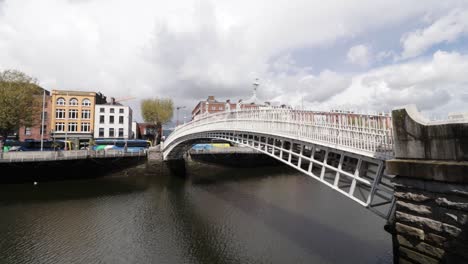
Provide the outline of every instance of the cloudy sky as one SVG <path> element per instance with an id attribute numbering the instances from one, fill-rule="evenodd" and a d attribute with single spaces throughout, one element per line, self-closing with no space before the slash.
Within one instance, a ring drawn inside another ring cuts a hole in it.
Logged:
<path id="1" fill-rule="evenodd" d="M 177 106 L 186 106 L 187 113 L 201 100 L 212 94 L 221 100 L 247 98 L 251 95 L 251 83 L 258 77 L 260 81 L 259 97 L 264 100 L 316 109 L 343 108 L 357 110 L 389 111 L 394 107 L 412 103 L 429 115 L 441 115 L 454 111 L 468 111 L 468 0 L 384 0 L 274 0 L 189 0 L 179 1 L 143 0 L 0 0 L 0 69 L 18 69 L 36 77 L 44 88 L 95 91 L 118 98 L 132 96 L 138 99 L 124 101 L 136 111 L 136 118 L 140 120 L 139 99 L 150 97 L 171 97 Z"/>

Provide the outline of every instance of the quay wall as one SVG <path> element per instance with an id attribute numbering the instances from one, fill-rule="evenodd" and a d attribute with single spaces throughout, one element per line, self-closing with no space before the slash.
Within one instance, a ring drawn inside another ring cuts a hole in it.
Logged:
<path id="1" fill-rule="evenodd" d="M 395 143 L 395 159 L 387 161 L 386 169 L 387 174 L 395 175 L 394 179 L 396 204 L 393 222 L 393 234 L 394 250 L 397 263 L 468 263 L 468 123 L 464 122 L 430 122 L 421 117 L 414 107 L 396 109 L 392 112 Z"/>

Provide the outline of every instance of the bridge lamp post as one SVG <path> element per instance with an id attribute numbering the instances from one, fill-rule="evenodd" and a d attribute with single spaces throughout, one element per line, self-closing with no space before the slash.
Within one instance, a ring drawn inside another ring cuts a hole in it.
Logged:
<path id="1" fill-rule="evenodd" d="M 186 106 L 177 106 L 176 109 L 177 114 L 176 112 L 177 117 L 176 122 L 176 128 L 179 124 L 179 110 L 182 109 L 186 108 Z"/>

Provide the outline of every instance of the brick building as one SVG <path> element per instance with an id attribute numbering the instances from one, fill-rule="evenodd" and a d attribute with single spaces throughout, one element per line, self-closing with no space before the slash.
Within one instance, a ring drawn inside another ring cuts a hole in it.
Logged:
<path id="1" fill-rule="evenodd" d="M 203 114 L 210 114 L 220 112 L 236 110 L 254 109 L 256 108 L 269 107 L 269 102 L 261 102 L 257 97 L 257 91 L 259 84 L 257 79 L 253 86 L 253 92 L 252 97 L 244 101 L 241 99 L 236 103 L 232 103 L 229 99 L 224 102 L 216 100 L 214 96 L 210 96 L 204 101 L 200 101 L 195 107 L 192 111 L 192 120 Z"/>
<path id="2" fill-rule="evenodd" d="M 50 127 L 51 99 L 50 92 L 40 87 L 37 87 L 42 91 L 33 97 L 36 102 L 35 111 L 33 122 L 32 126 L 26 127 L 20 127 L 18 131 L 18 138 L 20 141 L 29 140 L 40 140 L 42 131 L 45 133 L 43 137 L 45 141 L 50 138 Z M 43 102 L 44 104 L 44 126 L 41 130 L 42 120 L 42 116 Z M 43 97 L 45 92 L 45 98 Z"/>

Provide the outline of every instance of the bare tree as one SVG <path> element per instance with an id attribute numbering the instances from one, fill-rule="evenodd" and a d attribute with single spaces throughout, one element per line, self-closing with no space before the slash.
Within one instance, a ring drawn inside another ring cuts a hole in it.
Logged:
<path id="1" fill-rule="evenodd" d="M 162 136 L 159 132 L 164 124 L 168 123 L 172 119 L 174 110 L 173 103 L 172 99 L 162 98 L 156 98 L 152 99 L 146 99 L 142 101 L 141 105 L 141 109 L 142 115 L 145 121 L 153 124 L 156 126 L 155 137 L 155 142 L 156 144 L 160 142 Z"/>

